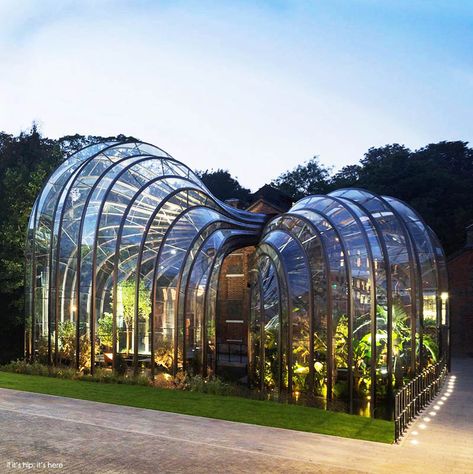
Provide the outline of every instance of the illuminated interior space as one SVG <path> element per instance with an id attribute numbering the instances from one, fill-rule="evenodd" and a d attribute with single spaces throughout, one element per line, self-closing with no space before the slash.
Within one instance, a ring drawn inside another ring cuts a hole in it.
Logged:
<path id="1" fill-rule="evenodd" d="M 29 222 L 26 255 L 26 354 L 29 358 L 92 372 L 98 367 L 154 376 L 160 371 L 174 375 L 183 370 L 208 377 L 215 374 L 233 378 L 263 394 L 291 400 L 339 400 L 351 407 L 361 399 L 371 415 L 391 397 L 394 389 L 448 353 L 448 292 L 444 252 L 432 231 L 413 210 L 399 200 L 356 189 L 342 189 L 323 196 L 307 196 L 287 210 L 270 211 L 262 199 L 245 211 L 215 198 L 193 171 L 155 146 L 139 142 L 93 144 L 66 159 L 50 177 L 34 205 Z"/>

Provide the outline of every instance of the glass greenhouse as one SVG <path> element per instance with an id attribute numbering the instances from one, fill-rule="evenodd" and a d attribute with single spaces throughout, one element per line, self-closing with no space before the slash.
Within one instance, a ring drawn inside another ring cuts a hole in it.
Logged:
<path id="1" fill-rule="evenodd" d="M 296 400 L 301 397 L 352 402 L 365 399 L 373 415 L 377 400 L 388 398 L 393 390 L 447 353 L 447 279 L 444 253 L 434 233 L 411 208 L 399 200 L 358 189 L 343 189 L 324 196 L 309 196 L 297 202 L 288 212 L 274 217 L 238 209 L 216 199 L 192 171 L 159 148 L 142 142 L 111 142 L 92 145 L 69 157 L 50 177 L 34 205 L 29 222 L 26 255 L 26 356 L 93 372 L 97 366 L 144 372 L 152 377 L 159 371 L 174 374 L 183 370 L 209 375 L 219 373 L 217 342 L 219 333 L 217 296 L 225 259 L 242 248 L 250 249 L 247 333 L 246 382 L 256 390 Z"/>

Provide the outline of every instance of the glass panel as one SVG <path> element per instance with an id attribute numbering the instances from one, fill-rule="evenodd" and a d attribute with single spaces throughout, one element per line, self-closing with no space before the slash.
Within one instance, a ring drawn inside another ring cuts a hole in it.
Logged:
<path id="1" fill-rule="evenodd" d="M 250 309 L 249 332 L 249 346 L 250 350 L 249 367 L 250 386 L 257 388 L 261 388 L 263 383 L 262 368 L 262 364 L 263 364 L 261 355 L 262 351 L 261 346 L 262 322 L 261 289 L 260 275 L 256 272 L 252 272 L 250 281 L 251 289 Z"/>
<path id="2" fill-rule="evenodd" d="M 279 296 L 279 286 L 277 278 L 276 270 L 269 257 L 265 256 L 260 260 L 259 267 L 263 297 L 263 316 L 262 320 L 263 328 L 264 346 L 263 371 L 264 385 L 267 390 L 279 389 L 281 372 L 280 359 L 281 355 L 279 349 L 281 337 L 280 329 L 281 323 L 281 316 Z"/>
<path id="3" fill-rule="evenodd" d="M 329 221 L 315 211 L 306 209 L 294 211 L 310 221 L 318 231 L 323 244 L 328 262 L 328 269 L 330 276 L 328 283 L 328 301 L 331 306 L 329 322 L 331 329 L 331 336 L 327 341 L 328 362 L 332 368 L 328 374 L 332 389 L 328 393 L 337 398 L 349 398 L 348 371 L 348 352 L 349 347 L 348 336 L 348 319 L 349 311 L 348 302 L 349 289 L 347 272 L 349 267 L 346 263 L 346 257 L 339 234 Z M 317 346 L 323 345 L 323 341 L 315 339 L 314 346 L 317 353 Z M 316 296 L 320 287 L 320 283 L 315 283 L 314 287 Z"/>
<path id="4" fill-rule="evenodd" d="M 312 340 L 309 345 L 309 350 L 312 354 L 313 359 L 309 374 L 310 378 L 309 382 L 311 393 L 317 396 L 326 396 L 328 372 L 327 332 L 330 321 L 328 303 L 328 278 L 326 258 L 319 235 L 316 231 L 316 227 L 303 220 L 292 216 L 276 218 L 268 227 L 267 232 L 277 228 L 285 229 L 293 235 L 297 240 L 308 260 L 311 275 L 313 292 L 313 300 L 312 305 L 313 319 L 308 330 L 311 335 Z"/>
<path id="5" fill-rule="evenodd" d="M 420 283 L 422 294 L 420 312 L 421 317 L 418 323 L 421 330 L 421 347 L 419 356 L 421 368 L 437 362 L 439 354 L 439 330 L 440 322 L 438 319 L 441 301 L 439 292 L 438 275 L 434 250 L 428 229 L 418 215 L 404 203 L 393 198 L 385 197 L 386 201 L 401 215 L 405 222 L 412 238 L 419 263 L 420 273 Z"/>
<path id="6" fill-rule="evenodd" d="M 386 307 L 378 305 L 377 312 L 377 321 L 391 319 L 392 323 L 391 331 L 392 347 L 392 370 L 395 386 L 399 388 L 413 373 L 413 365 L 414 357 L 412 340 L 415 333 L 415 323 L 416 315 L 415 311 L 416 297 L 415 289 L 416 283 L 412 279 L 412 275 L 415 270 L 415 265 L 410 250 L 410 241 L 407 231 L 397 216 L 384 200 L 365 191 L 357 190 L 342 190 L 333 193 L 334 195 L 353 200 L 365 208 L 376 222 L 381 230 L 389 259 L 392 290 L 391 305 Z"/>

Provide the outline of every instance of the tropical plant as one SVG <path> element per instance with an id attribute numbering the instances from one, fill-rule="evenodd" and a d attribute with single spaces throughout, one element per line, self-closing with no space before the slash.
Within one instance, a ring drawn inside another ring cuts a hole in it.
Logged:
<path id="1" fill-rule="evenodd" d="M 272 389 L 277 385 L 277 381 L 279 377 L 278 341 L 279 335 L 279 329 L 280 325 L 279 320 L 279 314 L 277 314 L 271 318 L 265 326 L 264 331 L 264 348 L 265 354 L 264 365 L 264 384 L 267 389 Z"/>
<path id="2" fill-rule="evenodd" d="M 154 361 L 157 366 L 163 368 L 168 372 L 172 371 L 173 366 L 174 354 L 174 348 L 172 343 L 168 341 L 169 342 L 163 342 L 159 346 L 159 347 L 155 349 L 154 354 Z"/>
<path id="3" fill-rule="evenodd" d="M 308 389 L 310 366 L 309 333 L 307 324 L 303 321 L 299 326 L 300 335 L 297 341 L 293 341 L 292 351 L 294 360 L 292 370 L 292 380 L 294 390 L 301 391 L 305 391 Z M 265 354 L 264 383 L 267 388 L 271 389 L 276 386 L 279 375 L 278 343 L 280 322 L 278 314 L 271 318 L 265 326 Z M 314 395 L 324 395 L 326 388 L 326 356 L 327 344 L 317 335 L 314 336 L 314 353 L 316 361 L 314 363 Z"/>
<path id="4" fill-rule="evenodd" d="M 129 355 L 131 344 L 131 339 L 134 327 L 135 305 L 135 300 L 136 284 L 135 280 L 127 280 L 119 284 L 119 291 L 121 291 L 121 295 L 123 308 L 123 320 L 125 325 L 126 337 L 126 354 Z M 151 302 L 149 292 L 145 287 L 143 282 L 141 281 L 138 292 L 138 318 L 146 319 L 151 314 Z"/>
<path id="5" fill-rule="evenodd" d="M 437 324 L 435 319 L 429 319 L 425 318 L 424 321 L 424 326 L 422 350 L 422 357 L 427 361 L 427 365 L 431 365 L 436 363 L 438 359 L 439 350 L 437 340 Z"/>
<path id="6" fill-rule="evenodd" d="M 76 341 L 77 335 L 75 323 L 71 321 L 64 321 L 59 324 L 58 332 L 59 356 L 61 362 L 67 364 L 72 364 L 75 362 L 76 352 Z M 79 370 L 83 371 L 90 367 L 91 359 L 91 348 L 90 339 L 87 333 L 79 335 Z"/>
<path id="7" fill-rule="evenodd" d="M 363 334 L 363 329 L 370 321 L 366 322 L 366 314 L 359 318 L 364 321 L 353 330 L 352 344 L 353 350 L 353 363 L 352 367 L 354 388 L 355 393 L 359 396 L 365 396 L 369 391 L 371 383 L 370 372 L 371 350 L 371 334 Z M 341 369 L 348 369 L 348 353 L 349 349 L 348 330 L 348 317 L 345 315 L 340 316 L 336 327 L 335 338 L 335 367 Z M 335 387 L 335 393 L 341 396 L 345 395 L 348 387 L 345 381 L 337 382 L 338 386 Z"/>
<path id="8" fill-rule="evenodd" d="M 101 318 L 98 319 L 97 330 L 97 336 L 100 342 L 100 344 L 107 348 L 111 348 L 113 345 L 113 314 L 106 312 L 104 312 Z"/>
<path id="9" fill-rule="evenodd" d="M 74 359 L 75 354 L 76 338 L 76 329 L 75 324 L 71 321 L 64 321 L 58 324 L 58 330 L 59 356 L 62 362 L 66 361 L 71 364 Z"/>

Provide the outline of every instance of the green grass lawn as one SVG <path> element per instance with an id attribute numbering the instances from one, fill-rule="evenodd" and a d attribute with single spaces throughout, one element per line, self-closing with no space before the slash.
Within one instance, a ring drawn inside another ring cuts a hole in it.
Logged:
<path id="1" fill-rule="evenodd" d="M 219 396 L 187 391 L 159 389 L 145 386 L 101 383 L 61 379 L 49 377 L 0 372 L 0 387 L 114 404 L 172 412 L 267 426 L 388 443 L 393 442 L 394 427 L 392 422 L 341 413 L 332 412 L 314 408 L 228 396 Z"/>

